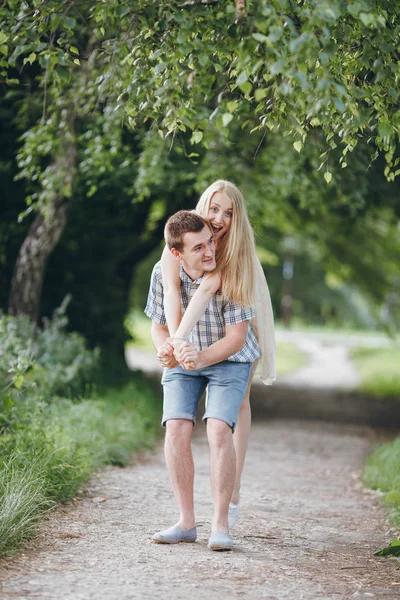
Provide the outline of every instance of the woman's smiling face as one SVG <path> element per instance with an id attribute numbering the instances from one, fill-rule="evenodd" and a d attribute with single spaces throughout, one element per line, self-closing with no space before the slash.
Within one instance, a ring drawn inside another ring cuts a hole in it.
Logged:
<path id="1" fill-rule="evenodd" d="M 233 203 L 229 196 L 224 192 L 216 192 L 212 197 L 209 208 L 208 217 L 213 229 L 216 242 L 229 231 L 231 225 L 233 210 Z"/>

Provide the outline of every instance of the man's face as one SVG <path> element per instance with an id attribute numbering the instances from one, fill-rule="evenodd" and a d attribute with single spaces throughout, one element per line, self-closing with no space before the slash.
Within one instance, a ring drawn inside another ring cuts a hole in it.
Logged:
<path id="1" fill-rule="evenodd" d="M 183 250 L 179 253 L 184 265 L 185 270 L 195 272 L 198 278 L 204 272 L 209 272 L 214 270 L 216 266 L 215 255 L 215 243 L 213 234 L 208 226 L 204 226 L 203 230 L 197 233 L 188 232 L 183 235 Z"/>

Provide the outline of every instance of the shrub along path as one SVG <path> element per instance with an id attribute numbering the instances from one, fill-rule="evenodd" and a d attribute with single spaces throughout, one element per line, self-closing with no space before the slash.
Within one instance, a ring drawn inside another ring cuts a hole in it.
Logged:
<path id="1" fill-rule="evenodd" d="M 396 561 L 373 556 L 373 551 L 387 544 L 391 537 L 378 497 L 361 485 L 360 476 L 364 460 L 377 436 L 369 427 L 333 423 L 270 419 L 253 425 L 242 490 L 242 514 L 234 535 L 234 553 L 213 553 L 207 549 L 211 512 L 207 443 L 202 425 L 197 426 L 194 444 L 196 471 L 196 501 L 199 538 L 196 544 L 156 545 L 151 542 L 152 533 L 176 521 L 176 511 L 163 458 L 162 445 L 138 464 L 124 469 L 108 467 L 92 480 L 85 497 L 54 514 L 42 528 L 40 536 L 18 557 L 0 562 L 3 584 L 2 599 L 127 600 L 161 596 L 187 600 L 188 595 L 197 600 L 221 597 L 278 600 L 335 600 L 351 598 L 377 598 L 384 600 L 400 599 L 400 581 Z"/>

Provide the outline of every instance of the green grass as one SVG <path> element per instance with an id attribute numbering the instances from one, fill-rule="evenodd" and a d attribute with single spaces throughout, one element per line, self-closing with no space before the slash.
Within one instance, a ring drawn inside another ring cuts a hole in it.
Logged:
<path id="1" fill-rule="evenodd" d="M 127 465 L 135 452 L 151 446 L 161 430 L 159 425 L 161 405 L 158 395 L 146 380 L 138 376 L 132 376 L 131 380 L 123 389 L 106 391 L 103 396 L 76 403 L 66 399 L 55 399 L 51 405 L 46 403 L 19 408 L 20 412 L 15 428 L 0 437 L 0 555 L 7 555 L 18 549 L 21 543 L 32 535 L 43 513 L 56 503 L 72 498 L 79 487 L 94 470 L 108 464 Z"/>
<path id="2" fill-rule="evenodd" d="M 362 379 L 361 390 L 378 397 L 394 397 L 400 399 L 400 348 L 395 346 L 388 348 L 372 348 L 364 347 L 354 348 L 350 354 Z M 365 484 L 375 490 L 380 490 L 383 494 L 383 499 L 389 508 L 389 516 L 396 525 L 400 527 L 400 436 L 393 441 L 378 447 L 368 458 L 365 464 L 363 478 Z"/>
<path id="3" fill-rule="evenodd" d="M 347 326 L 343 325 L 339 327 L 334 324 L 315 324 L 296 318 L 292 318 L 290 329 L 294 331 L 301 331 L 326 335 L 334 334 L 335 335 L 355 335 L 361 338 L 367 338 L 371 336 L 380 338 L 384 341 L 391 339 L 397 343 L 400 343 L 400 335 L 396 334 L 393 338 L 389 338 L 388 334 L 385 330 L 379 329 L 372 329 L 356 327 L 351 325 Z M 287 329 L 281 320 L 275 320 L 275 327 L 277 331 L 286 331 Z"/>
<path id="4" fill-rule="evenodd" d="M 400 526 L 400 436 L 393 441 L 383 445 L 376 449 L 368 458 L 364 467 L 363 480 L 366 485 L 375 490 L 380 490 L 384 494 L 383 498 L 390 510 L 390 519 L 398 526 Z"/>
<path id="5" fill-rule="evenodd" d="M 296 345 L 290 342 L 279 342 L 277 345 L 277 374 L 281 375 L 293 372 L 307 364 L 308 358 L 305 353 L 298 349 Z M 135 312 L 130 315 L 126 322 L 126 326 L 133 339 L 129 343 L 142 349 L 154 352 L 154 348 L 150 337 L 151 320 L 139 312 Z"/>
<path id="6" fill-rule="evenodd" d="M 288 342 L 277 342 L 276 346 L 277 358 L 276 371 L 277 369 L 277 376 L 291 373 L 307 365 L 308 361 L 308 357 L 306 353 L 302 352 L 294 343 Z"/>
<path id="7" fill-rule="evenodd" d="M 23 542 L 34 534 L 38 521 L 43 514 L 52 504 L 46 496 L 45 485 L 45 479 L 42 474 L 40 466 L 36 462 L 24 465 L 19 464 L 16 456 L 12 456 L 0 466 L 0 555 L 8 554 L 17 548 Z"/>
<path id="8" fill-rule="evenodd" d="M 361 347 L 353 348 L 350 353 L 350 357 L 354 361 L 357 371 L 362 378 L 362 382 L 359 389 L 377 397 L 396 397 L 400 399 L 400 347 L 394 346 L 386 348 L 377 348 Z"/>

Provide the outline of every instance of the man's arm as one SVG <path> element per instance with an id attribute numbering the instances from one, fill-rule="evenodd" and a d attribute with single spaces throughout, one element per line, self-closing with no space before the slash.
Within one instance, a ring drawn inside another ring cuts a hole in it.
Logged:
<path id="1" fill-rule="evenodd" d="M 226 326 L 226 336 L 202 351 L 197 352 L 197 364 L 193 368 L 197 369 L 213 365 L 223 361 L 239 351 L 244 345 L 246 340 L 248 325 L 248 321 L 243 321 L 237 324 Z M 177 357 L 180 363 L 186 360 L 195 360 L 192 349 L 183 344 L 177 353 Z"/>
<path id="2" fill-rule="evenodd" d="M 157 352 L 157 357 L 160 363 L 165 367 L 169 368 L 173 368 L 178 365 L 178 363 L 173 353 L 173 349 L 172 345 L 167 342 L 167 338 L 169 338 L 169 331 L 167 325 L 162 325 L 152 320 L 151 333 L 152 340 L 155 348 Z"/>

